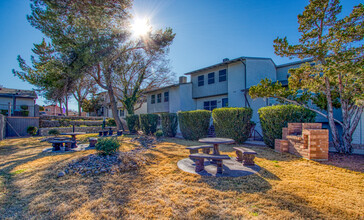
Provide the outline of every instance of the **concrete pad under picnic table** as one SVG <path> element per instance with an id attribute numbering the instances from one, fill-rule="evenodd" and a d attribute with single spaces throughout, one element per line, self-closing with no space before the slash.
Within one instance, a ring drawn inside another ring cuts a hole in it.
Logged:
<path id="1" fill-rule="evenodd" d="M 177 166 L 182 170 L 186 172 L 203 176 L 227 177 L 237 177 L 250 175 L 259 172 L 261 168 L 257 165 L 251 166 L 245 166 L 244 167 L 242 163 L 237 162 L 235 158 L 231 158 L 230 160 L 223 160 L 223 173 L 221 174 L 217 174 L 217 169 L 216 164 L 214 164 L 207 160 L 205 160 L 204 165 L 205 166 L 203 171 L 199 172 L 195 172 L 195 169 L 196 165 L 194 161 L 189 158 L 186 158 L 179 161 L 178 160 Z"/>

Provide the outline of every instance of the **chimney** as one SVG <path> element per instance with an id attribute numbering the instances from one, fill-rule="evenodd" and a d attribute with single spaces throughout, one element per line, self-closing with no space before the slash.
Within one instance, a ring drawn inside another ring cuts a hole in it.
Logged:
<path id="1" fill-rule="evenodd" d="M 183 76 L 180 76 L 179 78 L 179 82 L 180 84 L 187 83 L 187 77 Z"/>
<path id="2" fill-rule="evenodd" d="M 224 57 L 223 62 L 225 62 L 229 61 L 229 58 L 225 58 Z"/>

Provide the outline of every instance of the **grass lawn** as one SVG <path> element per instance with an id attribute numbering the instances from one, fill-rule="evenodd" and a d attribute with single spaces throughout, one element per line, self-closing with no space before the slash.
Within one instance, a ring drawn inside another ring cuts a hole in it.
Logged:
<path id="1" fill-rule="evenodd" d="M 167 219 L 239 219 L 243 218 L 266 219 L 364 219 L 364 173 L 297 158 L 293 155 L 277 153 L 266 147 L 251 147 L 259 153 L 256 162 L 262 169 L 258 174 L 236 178 L 224 178 L 202 177 L 178 170 L 177 161 L 188 156 L 188 150 L 183 149 L 188 145 L 196 145 L 196 142 L 173 139 L 166 139 L 155 148 L 143 152 L 152 159 L 152 163 L 143 167 L 139 170 L 112 175 L 108 174 L 85 177 L 70 175 L 57 179 L 56 174 L 75 158 L 96 152 L 92 150 L 74 153 L 43 153 L 42 150 L 50 144 L 43 142 L 39 142 L 40 138 L 24 138 L 0 141 L 0 218 L 29 219 L 58 219 L 62 218 L 83 219 L 140 219 L 144 218 Z M 221 151 L 231 156 L 235 155 L 231 146 L 221 146 Z M 134 148 L 129 144 L 124 144 L 121 149 L 125 151 Z"/>

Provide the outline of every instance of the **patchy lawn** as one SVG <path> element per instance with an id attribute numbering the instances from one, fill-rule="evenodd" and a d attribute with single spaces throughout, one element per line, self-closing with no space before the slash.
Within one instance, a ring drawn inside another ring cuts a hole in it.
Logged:
<path id="1" fill-rule="evenodd" d="M 72 153 L 43 153 L 42 149 L 49 146 L 48 142 L 39 142 L 40 138 L 7 139 L 0 142 L 0 218 L 32 219 L 58 219 L 62 218 L 83 219 L 97 219 L 101 218 L 112 219 L 140 219 L 144 218 L 173 219 L 212 219 L 216 218 L 233 219 L 248 218 L 257 219 L 278 218 L 293 219 L 364 219 L 364 177 L 363 173 L 298 158 L 292 155 L 277 153 L 268 148 L 249 146 L 258 152 L 256 163 L 263 169 L 257 174 L 236 178 L 224 178 L 202 177 L 183 172 L 177 168 L 177 161 L 188 156 L 188 151 L 184 149 L 186 145 L 196 145 L 196 142 L 173 139 L 167 139 L 156 147 L 144 152 L 153 162 L 139 170 L 115 175 L 106 174 L 86 177 L 71 175 L 56 179 L 56 175 L 69 163 L 76 158 L 96 152 L 94 150 Z M 235 154 L 230 146 L 223 146 L 219 149 L 231 156 Z M 120 149 L 124 151 L 134 148 L 131 144 L 126 144 Z"/>

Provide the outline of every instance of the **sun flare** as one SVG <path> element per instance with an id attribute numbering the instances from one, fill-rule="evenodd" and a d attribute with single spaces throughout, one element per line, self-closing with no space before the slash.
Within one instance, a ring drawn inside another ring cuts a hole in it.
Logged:
<path id="1" fill-rule="evenodd" d="M 131 29 L 134 36 L 137 37 L 145 36 L 150 30 L 151 26 L 150 28 L 149 20 L 147 19 L 135 19 L 131 26 Z"/>

